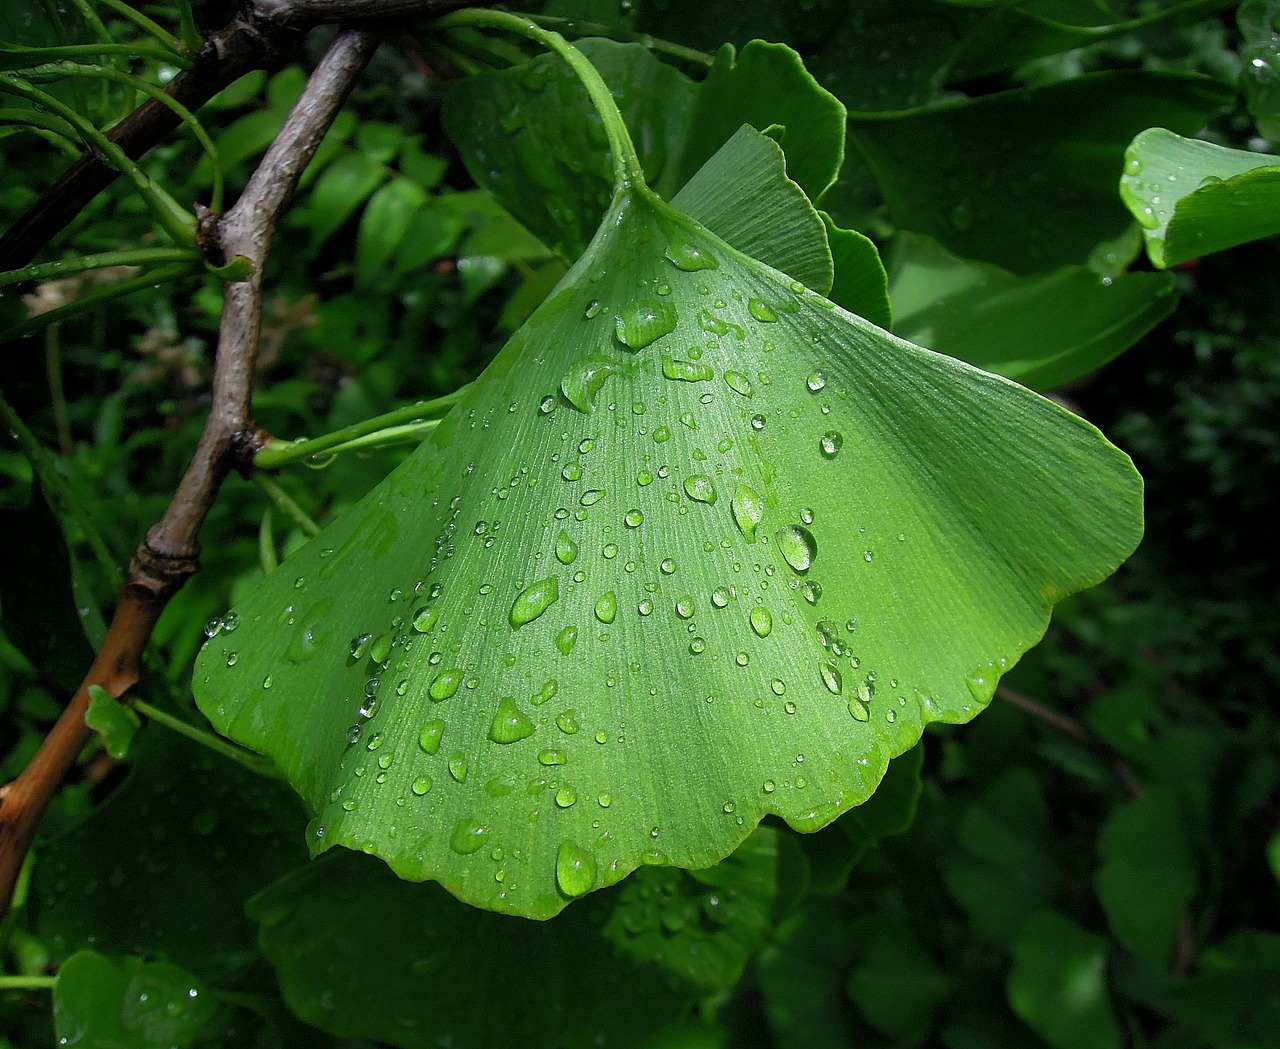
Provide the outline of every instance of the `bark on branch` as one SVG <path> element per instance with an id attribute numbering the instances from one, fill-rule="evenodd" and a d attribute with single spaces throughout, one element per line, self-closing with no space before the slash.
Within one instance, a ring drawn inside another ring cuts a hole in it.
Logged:
<path id="1" fill-rule="evenodd" d="M 0 917 L 7 909 L 18 873 L 44 809 L 91 736 L 84 722 L 89 686 L 97 683 L 117 698 L 137 683 L 141 655 L 163 608 L 198 565 L 198 532 L 226 475 L 233 469 L 250 428 L 250 395 L 260 332 L 263 272 L 275 227 L 301 175 L 377 45 L 377 36 L 366 30 L 349 29 L 338 34 L 240 198 L 215 227 L 214 241 L 225 257 L 245 256 L 254 266 L 249 279 L 227 285 L 215 366 L 212 406 L 195 453 L 164 516 L 151 528 L 136 551 L 105 641 L 77 692 L 23 773 L 0 791 Z"/>

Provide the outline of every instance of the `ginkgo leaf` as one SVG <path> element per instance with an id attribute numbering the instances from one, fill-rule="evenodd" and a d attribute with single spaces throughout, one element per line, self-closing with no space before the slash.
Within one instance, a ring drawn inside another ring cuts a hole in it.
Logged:
<path id="1" fill-rule="evenodd" d="M 1053 602 L 1106 576 L 1135 547 L 1140 531 L 1140 482 L 1129 461 L 1086 423 L 1020 387 L 898 340 L 731 248 L 646 191 L 621 191 L 590 249 L 423 446 L 364 500 L 278 569 L 238 609 L 240 627 L 205 646 L 195 680 L 200 705 L 220 732 L 271 756 L 316 812 L 309 839 L 315 853 L 339 844 L 377 853 L 406 879 L 434 879 L 473 904 L 544 919 L 584 892 L 616 882 L 642 863 L 703 867 L 727 855 L 767 813 L 815 830 L 870 795 L 891 757 L 911 747 L 928 721 L 968 721 L 989 699 L 999 674 L 1042 635 Z"/>
<path id="2" fill-rule="evenodd" d="M 588 250 L 427 440 L 368 496 L 262 582 L 201 654 L 194 682 L 198 703 L 219 732 L 270 756 L 315 812 L 308 834 L 313 854 L 340 845 L 380 855 L 405 880 L 434 879 L 465 902 L 538 919 L 646 864 L 704 868 L 732 853 L 766 814 L 814 831 L 870 796 L 891 758 L 912 747 L 929 721 L 966 722 L 989 701 L 999 675 L 1042 635 L 1054 602 L 1107 576 L 1135 547 L 1141 531 L 1140 481 L 1129 460 L 1082 420 L 1019 386 L 899 340 L 729 245 L 648 190 L 616 109 L 603 113 L 616 161 L 616 196 Z M 578 54 L 559 42 L 605 107 L 609 94 Z M 493 12 L 464 12 L 453 19 L 523 27 L 528 23 Z"/>

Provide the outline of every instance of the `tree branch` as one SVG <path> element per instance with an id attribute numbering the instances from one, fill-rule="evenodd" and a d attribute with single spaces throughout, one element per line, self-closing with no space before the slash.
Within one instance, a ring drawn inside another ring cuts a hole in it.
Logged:
<path id="1" fill-rule="evenodd" d="M 198 566 L 198 533 L 217 492 L 252 434 L 249 418 L 251 389 L 261 322 L 263 272 L 276 224 L 308 163 L 377 45 L 377 36 L 364 30 L 343 30 L 333 42 L 236 205 L 215 225 L 213 244 L 228 258 L 243 256 L 254 265 L 248 280 L 227 284 L 215 367 L 212 407 L 194 455 L 164 516 L 151 528 L 133 556 L 106 639 L 84 681 L 27 767 L 14 781 L 0 789 L 0 915 L 6 910 L 20 869 L 42 813 L 92 734 L 84 722 L 89 685 L 100 685 L 118 699 L 138 681 L 141 656 L 163 608 Z"/>

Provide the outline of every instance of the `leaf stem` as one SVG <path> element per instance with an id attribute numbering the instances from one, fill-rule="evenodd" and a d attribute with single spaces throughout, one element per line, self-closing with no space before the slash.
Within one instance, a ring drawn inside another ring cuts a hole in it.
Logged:
<path id="1" fill-rule="evenodd" d="M 28 68 L 60 60 L 90 59 L 104 56 L 119 55 L 133 59 L 152 58 L 185 69 L 191 68 L 194 64 L 191 59 L 176 52 L 143 44 L 131 44 L 115 43 L 66 45 L 41 47 L 30 47 L 0 42 L 0 56 L 25 56 L 33 60 L 28 64 L 5 62 L 12 69 Z"/>
<path id="2" fill-rule="evenodd" d="M 321 529 L 284 490 L 275 480 L 260 472 L 255 472 L 252 476 L 253 482 L 267 495 L 273 506 L 277 508 L 298 526 L 309 538 L 319 534 Z"/>
<path id="3" fill-rule="evenodd" d="M 552 50 L 569 65 L 587 91 L 593 105 L 601 119 L 609 142 L 614 167 L 615 189 L 645 188 L 646 182 L 634 145 L 612 95 L 598 72 L 583 54 L 558 33 L 541 27 L 529 17 L 482 9 L 458 11 L 441 18 L 434 25 L 443 29 L 464 26 L 509 31 L 526 37 Z"/>
<path id="4" fill-rule="evenodd" d="M 418 402 L 343 428 L 320 437 L 292 442 L 272 439 L 254 456 L 254 465 L 260 469 L 271 469 L 306 460 L 381 430 L 407 423 L 429 420 L 439 420 L 458 402 L 469 387 L 465 385 L 454 392 L 429 401 Z"/>
<path id="5" fill-rule="evenodd" d="M 258 536 L 258 543 L 259 561 L 265 575 L 269 575 L 279 564 L 279 560 L 275 545 L 272 508 L 268 506 L 260 524 Z"/>
<path id="6" fill-rule="evenodd" d="M 101 4 L 109 8 L 121 17 L 130 22 L 139 29 L 156 39 L 162 46 L 172 52 L 178 52 L 181 46 L 176 38 L 151 19 L 120 0 L 97 0 Z"/>
<path id="7" fill-rule="evenodd" d="M 651 51 L 666 54 L 702 67 L 710 67 L 714 61 L 713 55 L 652 35 L 606 24 L 547 15 L 529 15 L 530 19 L 542 27 L 578 37 L 602 37 L 621 42 L 639 43 Z"/>
<path id="8" fill-rule="evenodd" d="M 0 975 L 0 991 L 27 990 L 52 990 L 56 983 L 56 976 Z"/>
<path id="9" fill-rule="evenodd" d="M 200 260 L 193 251 L 183 248 L 145 248 L 121 250 L 28 266 L 18 269 L 0 273 L 0 287 L 31 281 L 62 278 L 95 269 L 117 266 L 133 266 L 151 263 L 174 262 L 190 262 L 194 267 Z"/>
<path id="10" fill-rule="evenodd" d="M 268 759 L 239 747 L 210 732 L 201 729 L 138 698 L 133 698 L 127 702 L 135 710 L 152 720 L 263 777 L 275 779 L 282 778 L 279 772 Z"/>

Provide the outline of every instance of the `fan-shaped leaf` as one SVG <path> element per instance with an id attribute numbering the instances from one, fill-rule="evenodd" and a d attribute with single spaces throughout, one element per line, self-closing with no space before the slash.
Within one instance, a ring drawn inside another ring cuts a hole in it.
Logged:
<path id="1" fill-rule="evenodd" d="M 469 903 L 540 918 L 648 863 L 703 868 L 731 852 L 766 813 L 814 830 L 870 796 L 889 759 L 914 745 L 927 721 L 967 721 L 990 699 L 997 677 L 1042 635 L 1053 602 L 1104 577 L 1134 548 L 1140 531 L 1140 482 L 1128 460 L 1079 419 L 1018 386 L 898 340 L 733 249 L 645 190 L 621 191 L 590 249 L 422 447 L 355 508 L 273 574 L 240 607 L 239 633 L 205 646 L 195 680 L 200 705 L 221 732 L 271 756 L 316 812 L 309 839 L 315 853 L 339 844 L 378 853 L 404 878 L 437 880 Z"/>

